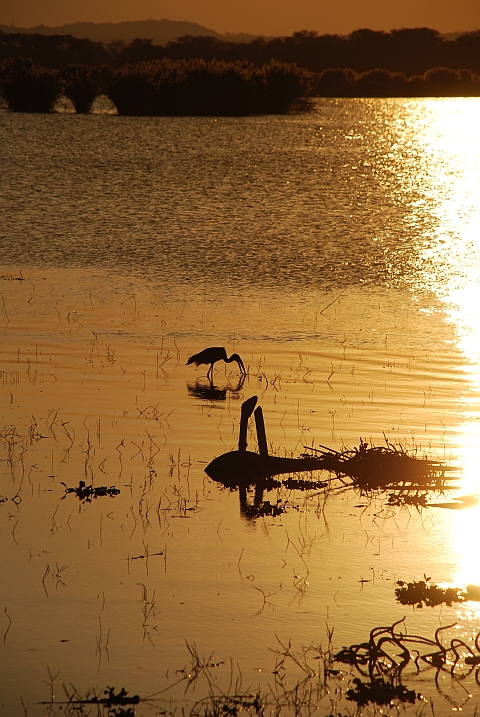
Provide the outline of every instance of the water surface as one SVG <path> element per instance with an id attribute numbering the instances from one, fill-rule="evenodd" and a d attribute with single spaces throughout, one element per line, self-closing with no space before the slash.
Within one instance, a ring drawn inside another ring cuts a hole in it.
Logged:
<path id="1" fill-rule="evenodd" d="M 334 629 L 334 647 L 364 641 L 374 626 L 389 625 L 406 615 L 408 631 L 431 637 L 440 625 L 458 624 L 449 633 L 468 641 L 480 631 L 478 601 L 413 610 L 395 602 L 395 580 L 416 581 L 426 574 L 439 585 L 480 585 L 476 546 L 477 506 L 462 510 L 388 505 L 388 496 L 278 489 L 263 498 L 287 506 L 282 516 L 250 519 L 240 509 L 239 495 L 207 479 L 203 469 L 214 456 L 236 447 L 241 401 L 256 394 L 263 408 L 271 452 L 299 455 L 304 445 L 342 447 L 388 440 L 462 468 L 459 495 L 476 496 L 479 489 L 479 346 L 478 341 L 480 105 L 476 99 L 390 100 L 321 100 L 312 115 L 250 118 L 135 118 L 0 113 L 0 197 L 1 445 L 0 482 L 2 633 L 0 714 L 27 715 L 47 714 L 37 703 L 50 698 L 51 675 L 57 700 L 65 698 L 62 683 L 83 692 L 115 685 L 146 697 L 170 686 L 189 659 L 185 642 L 216 661 L 234 659 L 247 686 L 272 684 L 277 640 L 296 646 L 327 643 L 327 629 Z M 185 366 L 188 356 L 212 344 L 241 354 L 249 373 L 243 384 L 234 364 L 216 365 L 213 389 L 205 378 L 206 367 Z M 422 679 L 421 688 L 441 716 L 460 706 L 473 712 L 478 693 L 468 700 L 460 688 L 450 682 L 439 695 L 431 677 Z M 82 481 L 95 486 L 117 486 L 121 494 L 82 503 L 64 490 Z M 181 685 L 168 709 L 190 707 L 199 695 L 184 694 Z M 154 714 L 164 702 L 139 706 L 137 714 Z M 248 447 L 256 447 L 252 425 Z"/>

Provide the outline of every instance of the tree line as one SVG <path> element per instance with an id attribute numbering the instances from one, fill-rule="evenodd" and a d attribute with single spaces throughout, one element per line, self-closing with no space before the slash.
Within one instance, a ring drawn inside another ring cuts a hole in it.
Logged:
<path id="1" fill-rule="evenodd" d="M 334 35 L 319 35 L 315 32 L 307 31 L 297 32 L 287 37 L 278 37 L 267 40 L 260 38 L 248 43 L 225 42 L 212 37 L 197 37 L 187 36 L 169 43 L 163 50 L 170 59 L 196 57 L 233 61 L 242 58 L 259 65 L 273 58 L 288 63 L 292 63 L 316 73 L 332 68 L 349 68 L 359 73 L 380 68 L 395 72 L 404 72 L 407 76 L 420 75 L 434 67 L 445 67 L 458 70 L 466 68 L 480 74 L 480 31 L 462 34 L 452 40 L 444 38 L 438 31 L 429 28 L 396 29 L 389 32 L 360 29 L 346 36 Z"/>
<path id="2" fill-rule="evenodd" d="M 320 35 L 315 32 L 302 31 L 287 37 L 257 38 L 250 42 L 230 42 L 207 36 L 185 36 L 163 46 L 155 45 L 148 39 L 138 39 L 126 44 L 120 41 L 105 44 L 71 36 L 12 33 L 0 32 L 0 62 L 10 57 L 19 56 L 32 59 L 34 64 L 49 69 L 59 69 L 74 64 L 95 66 L 106 65 L 119 68 L 129 64 L 159 60 L 188 60 L 223 61 L 227 63 L 245 62 L 261 67 L 274 60 L 293 65 L 318 73 L 331 68 L 347 68 L 362 73 L 379 68 L 402 73 L 409 77 L 422 74 L 431 68 L 444 67 L 455 70 L 467 69 L 480 75 L 480 30 L 461 34 L 453 39 L 446 38 L 434 29 L 424 28 L 399 29 L 388 32 L 359 29 L 346 36 L 331 34 Z"/>
<path id="3" fill-rule="evenodd" d="M 129 64 L 119 68 L 108 66 L 69 65 L 57 71 L 36 66 L 29 58 L 16 57 L 5 60 L 0 66 L 0 91 L 11 110 L 27 112 L 50 112 L 59 94 L 68 97 L 79 114 L 88 112 L 94 99 L 101 94 L 107 94 L 116 106 L 120 115 L 214 115 L 237 116 L 253 114 L 279 114 L 307 108 L 311 97 L 371 97 L 480 96 L 480 76 L 469 70 L 454 70 L 450 68 L 433 68 L 420 75 L 407 76 L 403 73 L 380 69 L 358 73 L 351 69 L 328 69 L 316 74 L 294 65 L 273 60 L 261 67 L 245 61 L 229 62 L 213 60 L 159 60 Z"/>

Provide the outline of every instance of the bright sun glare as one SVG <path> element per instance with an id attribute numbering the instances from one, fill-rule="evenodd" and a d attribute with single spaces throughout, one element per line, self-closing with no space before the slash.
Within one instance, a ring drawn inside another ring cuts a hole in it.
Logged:
<path id="1" fill-rule="evenodd" d="M 461 489 L 459 495 L 480 495 L 480 310 L 480 145 L 480 100 L 476 98 L 426 100 L 422 108 L 424 114 L 423 131 L 418 137 L 425 165 L 422 169 L 426 181 L 424 189 L 436 221 L 435 235 L 428 238 L 423 256 L 432 275 L 428 283 L 444 304 L 447 320 L 454 325 L 458 348 L 464 358 L 463 373 L 471 388 L 464 397 L 463 421 L 458 427 L 455 439 L 457 460 L 462 469 Z M 451 526 L 450 547 L 457 556 L 457 572 L 455 579 L 458 583 L 480 585 L 480 565 L 477 548 L 480 519 L 480 505 L 456 511 Z"/>
<path id="2" fill-rule="evenodd" d="M 480 506 L 475 506 L 466 510 L 458 511 L 455 517 L 454 526 L 452 532 L 452 546 L 458 557 L 457 568 L 455 578 L 455 582 L 457 586 L 472 585 L 480 586 L 480 563 L 478 559 L 478 532 L 480 517 Z"/>

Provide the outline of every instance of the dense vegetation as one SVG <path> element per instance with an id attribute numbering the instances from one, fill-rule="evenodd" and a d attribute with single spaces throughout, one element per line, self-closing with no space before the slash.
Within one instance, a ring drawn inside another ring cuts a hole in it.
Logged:
<path id="1" fill-rule="evenodd" d="M 375 69 L 360 73 L 347 69 L 328 69 L 315 76 L 312 82 L 313 95 L 323 97 L 423 97 L 464 96 L 480 96 L 480 76 L 469 70 L 455 70 L 443 67 L 435 67 L 421 74 L 408 77 L 403 72 L 393 72 L 383 69 Z"/>
<path id="2" fill-rule="evenodd" d="M 224 115 L 231 116 L 251 114 L 286 113 L 299 106 L 302 98 L 315 96 L 332 97 L 454 96 L 480 96 L 480 77 L 468 70 L 457 71 L 447 68 L 434 68 L 420 75 L 407 78 L 405 74 L 379 70 L 358 73 L 349 69 L 332 69 L 316 74 L 289 64 L 273 61 L 260 68 L 246 62 L 227 63 L 222 61 L 185 60 L 162 60 L 132 64 L 119 68 L 70 65 L 60 70 L 51 70 L 35 66 L 30 59 L 18 57 L 5 60 L 0 67 L 0 89 L 11 110 L 29 112 L 50 112 L 57 97 L 62 94 L 70 99 L 78 113 L 87 113 L 95 97 L 105 93 L 112 99 L 121 115 Z"/>
<path id="3" fill-rule="evenodd" d="M 87 112 L 96 96 L 106 94 L 111 98 L 121 115 L 238 115 L 288 112 L 300 107 L 300 100 L 310 97 L 480 96 L 480 31 L 461 35 L 454 40 L 443 39 L 436 31 L 421 28 L 387 33 L 359 30 L 346 37 L 303 32 L 289 37 L 240 43 L 225 42 L 211 37 L 184 37 L 163 47 L 153 45 L 151 41 L 136 39 L 128 45 L 119 42 L 106 45 L 69 36 L 28 35 L 0 33 L 0 91 L 11 110 L 31 112 L 49 112 L 57 97 L 63 94 L 70 99 L 79 113 Z"/>
<path id="4" fill-rule="evenodd" d="M 163 59 L 178 60 L 202 59 L 230 62 L 246 61 L 260 67 L 274 59 L 319 73 L 330 68 L 350 68 L 358 73 L 380 68 L 395 72 L 404 72 L 407 76 L 420 75 L 434 67 L 445 67 L 457 70 L 468 69 L 480 75 L 480 31 L 461 34 L 454 39 L 445 39 L 437 31 L 427 28 L 412 28 L 385 32 L 360 29 L 347 36 L 325 35 L 304 31 L 289 36 L 266 39 L 259 38 L 249 42 L 229 42 L 206 36 L 185 36 L 163 46 L 155 45 L 149 39 L 137 39 L 128 44 L 117 42 L 105 44 L 71 36 L 12 33 L 0 33 L 0 62 L 9 57 L 20 56 L 31 59 L 37 65 L 51 69 L 60 69 L 69 64 L 122 66 L 129 64 Z"/>
<path id="5" fill-rule="evenodd" d="M 299 100 L 310 92 L 312 76 L 309 72 L 287 64 L 273 61 L 260 68 L 245 62 L 230 63 L 200 60 L 180 61 L 163 60 L 133 64 L 115 69 L 107 66 L 95 67 L 71 65 L 59 70 L 51 70 L 37 67 L 28 59 L 17 57 L 7 59 L 0 67 L 0 89 L 10 108 L 16 111 L 45 112 L 50 110 L 59 94 L 63 94 L 70 98 L 78 112 L 87 112 L 94 98 L 100 94 L 108 94 L 122 115 L 237 115 L 288 112 Z"/>
<path id="6" fill-rule="evenodd" d="M 331 35 L 319 35 L 315 32 L 302 31 L 287 37 L 279 37 L 268 40 L 257 39 L 249 43 L 227 43 L 211 37 L 185 37 L 169 43 L 164 51 L 171 59 L 196 57 L 222 59 L 229 61 L 244 58 L 256 64 L 261 64 L 273 58 L 283 62 L 292 63 L 316 73 L 332 68 L 350 68 L 359 73 L 381 68 L 394 72 L 404 72 L 407 76 L 420 75 L 431 68 L 444 67 L 455 69 L 467 68 L 480 74 L 480 31 L 463 34 L 453 40 L 444 39 L 437 31 L 427 28 L 393 30 L 385 32 L 360 29 L 347 36 Z"/>

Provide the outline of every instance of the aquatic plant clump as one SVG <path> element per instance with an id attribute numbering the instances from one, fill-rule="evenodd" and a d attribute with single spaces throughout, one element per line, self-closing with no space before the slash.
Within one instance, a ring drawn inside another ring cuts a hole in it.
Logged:
<path id="1" fill-rule="evenodd" d="M 82 501 L 87 502 L 91 502 L 93 498 L 96 498 L 104 496 L 108 496 L 112 497 L 119 494 L 120 490 L 113 486 L 109 487 L 101 486 L 96 487 L 91 485 L 90 486 L 86 485 L 85 481 L 81 480 L 78 486 L 69 488 L 63 481 L 59 481 L 65 486 L 65 494 L 73 493 Z"/>
<path id="2" fill-rule="evenodd" d="M 61 707 L 66 704 L 65 714 L 76 714 L 85 715 L 83 707 L 90 705 L 97 705 L 107 709 L 109 717 L 134 717 L 135 713 L 135 706 L 139 704 L 142 700 L 138 694 L 133 695 L 129 695 L 127 690 L 123 687 L 116 693 L 114 687 L 107 687 L 103 692 L 103 697 L 97 695 L 94 691 L 90 691 L 85 695 L 80 695 L 74 687 L 72 693 L 63 685 L 64 690 L 68 698 L 68 702 L 55 702 Z M 39 703 L 53 705 L 53 701 L 48 702 Z"/>
<path id="3" fill-rule="evenodd" d="M 445 487 L 445 481 L 450 481 L 456 478 L 446 474 L 459 469 L 426 458 L 420 459 L 406 451 L 403 446 L 395 446 L 387 441 L 386 446 L 372 446 L 361 440 L 360 446 L 340 452 L 324 447 L 320 450 L 312 449 L 323 458 L 323 467 L 341 479 L 350 478 L 354 486 L 363 490 L 398 488 L 412 489 L 439 489 Z"/>
<path id="4" fill-rule="evenodd" d="M 469 599 L 468 592 L 459 588 L 442 588 L 435 584 L 429 584 L 429 580 L 421 580 L 407 583 L 403 581 L 397 581 L 398 586 L 395 590 L 395 596 L 397 601 L 403 605 L 411 605 L 420 608 L 424 606 L 433 607 L 444 604 L 450 606 L 455 602 L 457 603 L 464 602 Z"/>
<path id="5" fill-rule="evenodd" d="M 358 678 L 354 678 L 352 682 L 356 685 L 354 689 L 348 689 L 346 695 L 347 700 L 356 702 L 360 707 L 364 707 L 369 704 L 386 705 L 393 704 L 394 699 L 400 702 L 413 704 L 418 699 L 422 699 L 421 695 L 401 684 L 394 685 L 389 681 L 382 678 L 373 679 L 369 682 L 363 682 Z"/>

